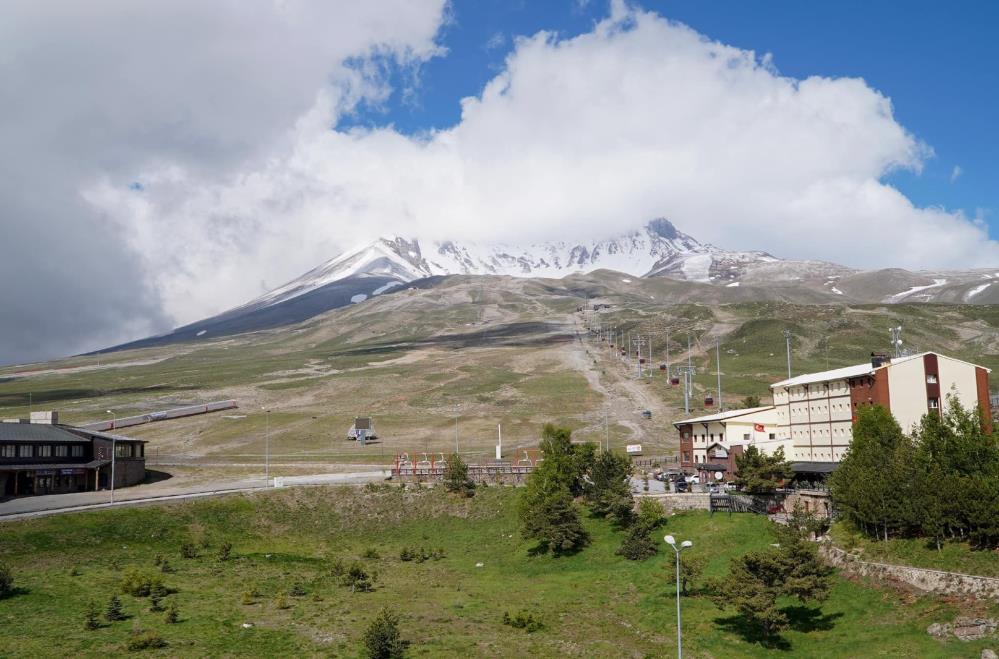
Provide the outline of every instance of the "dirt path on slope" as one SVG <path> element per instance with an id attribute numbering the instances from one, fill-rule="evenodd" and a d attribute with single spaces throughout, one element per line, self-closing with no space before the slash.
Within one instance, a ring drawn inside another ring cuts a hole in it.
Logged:
<path id="1" fill-rule="evenodd" d="M 626 438 L 612 433 L 611 442 L 612 447 L 621 443 L 638 443 L 648 447 L 645 452 L 661 453 L 672 446 L 672 427 L 667 424 L 672 412 L 646 379 L 638 380 L 636 374 L 607 350 L 602 350 L 588 341 L 584 327 L 577 321 L 572 323 L 576 333 L 576 340 L 564 346 L 563 351 L 566 364 L 583 374 L 591 389 L 603 396 L 604 404 L 587 415 L 590 424 L 585 430 L 603 435 L 606 411 L 609 426 L 620 426 L 626 429 Z M 652 411 L 652 420 L 641 417 L 644 410 Z"/>

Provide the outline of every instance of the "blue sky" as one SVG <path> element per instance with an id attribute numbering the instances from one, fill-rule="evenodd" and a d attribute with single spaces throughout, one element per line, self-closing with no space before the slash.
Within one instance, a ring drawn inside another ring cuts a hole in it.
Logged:
<path id="1" fill-rule="evenodd" d="M 886 178 L 919 206 L 939 206 L 952 210 L 963 209 L 970 218 L 981 212 L 993 238 L 999 234 L 999 134 L 994 125 L 999 97 L 999 45 L 994 36 L 999 23 L 999 2 L 868 1 L 804 2 L 787 0 L 646 0 L 638 5 L 690 26 L 711 39 L 759 53 L 772 53 L 777 70 L 788 76 L 860 77 L 893 101 L 896 120 L 935 151 L 920 173 L 901 171 Z M 542 2 L 511 2 L 499 0 L 453 0 L 451 21 L 440 40 L 449 52 L 424 64 L 415 93 L 405 97 L 397 91 L 383 107 L 363 110 L 350 121 L 362 125 L 392 124 L 404 134 L 449 127 L 459 120 L 461 97 L 476 95 L 500 69 L 514 38 L 546 30 L 568 38 L 591 30 L 595 22 L 607 16 L 607 3 L 597 1 L 553 0 Z"/>

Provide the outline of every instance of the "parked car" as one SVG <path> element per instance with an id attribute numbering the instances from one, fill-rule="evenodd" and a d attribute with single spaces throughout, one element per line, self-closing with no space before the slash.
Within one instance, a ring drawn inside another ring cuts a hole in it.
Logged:
<path id="1" fill-rule="evenodd" d="M 708 487 L 708 492 L 711 494 L 720 494 L 722 490 L 720 486 L 716 484 L 710 484 Z"/>
<path id="2" fill-rule="evenodd" d="M 675 481 L 675 489 L 676 493 L 685 493 L 689 491 L 688 485 L 685 479 L 681 478 Z"/>

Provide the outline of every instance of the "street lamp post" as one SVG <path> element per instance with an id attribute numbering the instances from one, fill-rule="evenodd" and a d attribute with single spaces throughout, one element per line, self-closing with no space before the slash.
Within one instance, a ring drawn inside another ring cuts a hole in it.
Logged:
<path id="1" fill-rule="evenodd" d="M 112 448 L 111 475 L 110 494 L 111 504 L 115 503 L 114 493 L 115 485 L 115 474 L 116 452 L 116 436 L 112 433 Z M 116 414 L 111 410 L 107 410 L 107 413 L 113 415 L 112 426 L 112 431 L 116 430 Z"/>
<path id="2" fill-rule="evenodd" d="M 270 437 L 269 424 L 270 410 L 265 408 L 260 408 L 266 413 L 265 432 L 265 485 L 269 484 L 269 441 Z"/>
<path id="3" fill-rule="evenodd" d="M 692 542 L 688 540 L 681 543 L 678 548 L 675 538 L 671 535 L 666 535 L 664 538 L 665 542 L 674 550 L 676 557 L 676 593 L 677 615 L 677 635 L 678 659 L 682 659 L 682 636 L 681 613 L 680 590 L 680 554 L 683 550 L 692 546 Z"/>

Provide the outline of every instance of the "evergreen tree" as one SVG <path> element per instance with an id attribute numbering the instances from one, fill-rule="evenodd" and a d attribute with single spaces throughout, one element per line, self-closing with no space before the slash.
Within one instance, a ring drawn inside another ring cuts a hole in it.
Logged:
<path id="1" fill-rule="evenodd" d="M 658 502 L 651 499 L 642 499 L 638 514 L 633 516 L 633 521 L 626 537 L 621 546 L 616 553 L 630 560 L 644 560 L 656 555 L 659 549 L 659 541 L 651 534 L 666 522 L 662 507 Z"/>
<path id="2" fill-rule="evenodd" d="M 125 616 L 121 602 L 117 595 L 113 595 L 109 601 L 105 611 L 105 617 L 108 622 L 120 621 L 125 619 Z"/>
<path id="3" fill-rule="evenodd" d="M 633 516 L 634 499 L 630 487 L 631 466 L 630 461 L 626 456 L 615 454 L 609 451 L 601 451 L 595 456 L 590 472 L 586 490 L 586 496 L 591 512 L 598 517 L 611 517 L 621 528 L 631 523 Z"/>
<path id="4" fill-rule="evenodd" d="M 399 616 L 384 608 L 368 627 L 364 634 L 363 639 L 367 658 L 372 659 L 397 659 L 404 657 L 408 642 L 402 639 L 399 629 Z"/>
<path id="5" fill-rule="evenodd" d="M 92 631 L 98 629 L 100 625 L 98 617 L 98 610 L 96 604 L 91 600 L 88 604 L 85 614 L 85 619 L 84 626 L 86 630 Z"/>
<path id="6" fill-rule="evenodd" d="M 742 455 L 735 455 L 737 469 L 736 484 L 743 490 L 751 494 L 763 494 L 772 492 L 791 476 L 790 467 L 785 458 L 783 448 L 779 448 L 771 455 L 767 455 L 754 446 L 749 446 Z"/>
<path id="7" fill-rule="evenodd" d="M 0 600 L 10 595 L 14 592 L 14 579 L 12 569 L 6 564 L 0 561 Z"/>
<path id="8" fill-rule="evenodd" d="M 550 488 L 538 483 L 534 486 L 529 482 L 522 496 L 521 508 L 522 533 L 525 537 L 539 541 L 539 549 L 546 551 L 551 550 L 556 556 L 575 552 L 589 543 L 589 535 L 582 525 L 571 495 L 568 490 L 562 487 Z"/>
<path id="9" fill-rule="evenodd" d="M 457 493 L 470 497 L 474 495 L 475 486 L 468 474 L 468 466 L 456 452 L 448 455 L 445 461 L 444 478 L 444 484 L 445 488 L 448 492 Z"/>
<path id="10" fill-rule="evenodd" d="M 750 395 L 743 398 L 741 402 L 743 408 L 753 408 L 761 406 L 761 402 L 759 396 Z"/>

